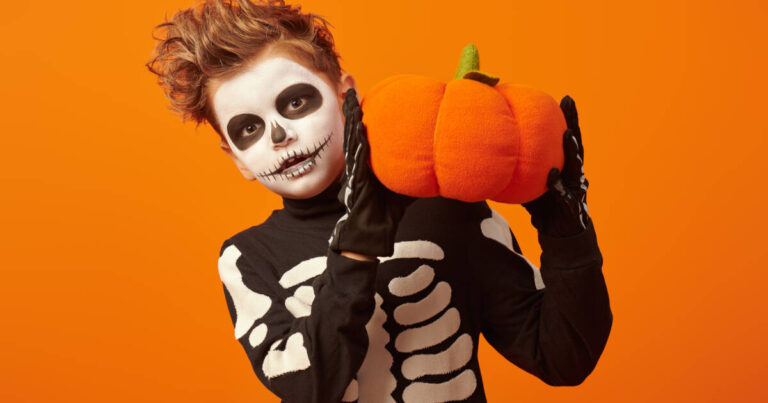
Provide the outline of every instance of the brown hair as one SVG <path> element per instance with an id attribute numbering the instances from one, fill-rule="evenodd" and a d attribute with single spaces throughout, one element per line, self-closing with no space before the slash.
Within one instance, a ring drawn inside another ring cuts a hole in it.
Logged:
<path id="1" fill-rule="evenodd" d="M 222 136 L 209 101 L 208 81 L 213 78 L 225 78 L 241 71 L 250 59 L 271 45 L 282 45 L 317 71 L 325 74 L 334 83 L 339 83 L 341 75 L 340 58 L 334 47 L 334 41 L 329 29 L 330 24 L 323 17 L 310 13 L 301 13 L 301 6 L 286 5 L 283 0 L 263 0 L 256 4 L 249 0 L 206 0 L 195 6 L 176 12 L 170 21 L 165 16 L 165 21 L 153 28 L 153 37 L 156 41 L 152 56 L 145 66 L 158 77 L 158 82 L 170 104 L 170 109 L 180 115 L 183 121 L 194 120 L 199 125 L 205 120 Z M 154 35 L 159 30 L 160 38 Z"/>

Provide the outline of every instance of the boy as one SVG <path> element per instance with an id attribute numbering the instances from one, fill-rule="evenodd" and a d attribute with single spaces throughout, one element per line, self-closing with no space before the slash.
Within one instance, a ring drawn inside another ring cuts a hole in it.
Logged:
<path id="1" fill-rule="evenodd" d="M 480 332 L 507 359 L 551 385 L 578 385 L 592 371 L 607 341 L 613 319 L 601 270 L 602 260 L 585 204 L 587 183 L 582 168 L 583 154 L 575 108 L 568 96 L 561 103 L 569 128 L 563 136 L 567 163 L 562 173 L 553 168 L 548 179 L 549 192 L 527 205 L 543 251 L 541 271 L 524 258 L 505 220 L 485 203 L 464 203 L 439 197 L 417 200 L 386 190 L 369 170 L 367 142 L 353 76 L 342 72 L 325 20 L 279 1 L 257 4 L 246 1 L 211 0 L 174 15 L 171 21 L 158 25 L 164 32 L 147 67 L 156 74 L 174 109 L 187 118 L 209 123 L 221 137 L 221 146 L 247 180 L 256 180 L 283 197 L 284 209 L 274 211 L 264 223 L 248 228 L 223 242 L 218 267 L 235 332 L 262 384 L 286 402 L 403 402 L 485 401 L 476 353 Z"/>

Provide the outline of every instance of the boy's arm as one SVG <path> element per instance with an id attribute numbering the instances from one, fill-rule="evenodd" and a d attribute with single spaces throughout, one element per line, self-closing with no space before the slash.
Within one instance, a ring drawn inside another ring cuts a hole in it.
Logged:
<path id="1" fill-rule="evenodd" d="M 529 272 L 536 269 L 521 254 L 507 223 L 495 213 L 495 232 L 485 228 L 482 234 L 497 238 L 505 247 L 488 247 L 488 241 L 479 243 L 477 258 L 482 259 L 486 277 L 495 279 L 485 283 L 482 295 L 486 296 L 484 318 L 484 333 L 489 342 L 511 361 L 552 385 L 575 385 L 581 383 L 593 369 L 607 341 L 612 323 L 612 319 L 607 290 L 602 273 L 602 256 L 598 247 L 593 224 L 588 214 L 586 195 L 588 184 L 583 171 L 584 151 L 575 103 L 567 96 L 562 99 L 560 106 L 568 126 L 563 136 L 564 162 L 562 173 L 556 167 L 550 171 L 547 180 L 548 191 L 535 200 L 522 205 L 531 213 L 531 222 L 538 231 L 538 237 L 542 250 L 540 275 L 544 282 L 536 287 Z"/>
<path id="2" fill-rule="evenodd" d="M 356 399 L 356 384 L 353 379 L 365 356 L 368 342 L 365 326 L 372 314 L 374 307 L 374 283 L 378 260 L 362 261 L 346 257 L 328 250 L 325 271 L 316 277 L 312 285 L 299 286 L 294 294 L 284 299 L 280 291 L 294 279 L 285 275 L 280 279 L 269 278 L 267 273 L 272 273 L 271 268 L 259 261 L 242 255 L 235 244 L 228 240 L 222 247 L 219 268 L 228 307 L 235 329 L 235 335 L 244 348 L 255 373 L 264 385 L 276 395 L 288 402 L 325 402 L 352 401 Z"/>
<path id="3" fill-rule="evenodd" d="M 602 259 L 591 222 L 581 233 L 565 238 L 552 238 L 539 234 L 539 240 L 542 250 L 540 271 L 522 255 L 506 222 L 494 212 L 494 218 L 487 219 L 483 233 L 487 235 L 473 244 L 471 254 L 475 263 L 476 283 L 480 288 L 478 292 L 482 299 L 482 331 L 487 341 L 508 360 L 550 385 L 578 385 L 592 372 L 605 346 L 612 324 L 612 319 L 607 290 L 601 269 Z M 510 236 L 497 236 L 504 232 Z"/>

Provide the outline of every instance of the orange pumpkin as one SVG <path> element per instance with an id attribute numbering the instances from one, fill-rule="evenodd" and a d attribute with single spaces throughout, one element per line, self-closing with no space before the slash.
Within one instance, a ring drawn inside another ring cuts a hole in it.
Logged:
<path id="1" fill-rule="evenodd" d="M 363 119 L 368 131 L 371 168 L 383 185 L 395 192 L 417 197 L 441 196 L 468 202 L 491 200 L 508 203 L 523 203 L 534 199 L 545 192 L 547 174 L 552 167 L 563 168 L 562 138 L 567 125 L 558 104 L 551 96 L 538 90 L 504 83 L 497 85 L 498 79 L 478 71 L 479 61 L 475 45 L 468 45 L 465 49 L 455 79 L 447 83 L 432 78 L 413 75 L 401 75 L 389 78 L 376 85 L 362 100 Z"/>

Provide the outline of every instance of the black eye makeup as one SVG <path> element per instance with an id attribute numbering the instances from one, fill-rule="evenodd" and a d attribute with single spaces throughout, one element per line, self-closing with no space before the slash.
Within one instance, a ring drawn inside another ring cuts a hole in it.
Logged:
<path id="1" fill-rule="evenodd" d="M 306 83 L 297 83 L 286 88 L 278 95 L 275 102 L 275 106 L 278 112 L 284 117 L 290 119 L 298 119 L 310 114 L 322 106 L 323 99 L 321 94 L 317 88 L 310 84 Z"/>
<path id="2" fill-rule="evenodd" d="M 262 118 L 253 114 L 239 114 L 230 119 L 227 125 L 227 132 L 231 140 L 238 149 L 242 151 L 248 148 L 257 141 L 265 133 L 265 124 Z"/>

